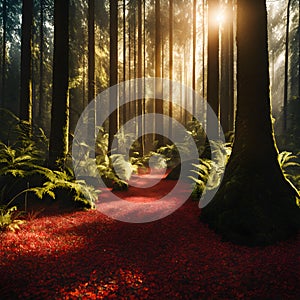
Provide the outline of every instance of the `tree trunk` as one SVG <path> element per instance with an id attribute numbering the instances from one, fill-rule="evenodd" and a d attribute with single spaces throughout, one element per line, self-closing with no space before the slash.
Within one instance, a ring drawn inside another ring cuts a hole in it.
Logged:
<path id="1" fill-rule="evenodd" d="M 192 56 L 192 88 L 195 92 L 196 90 L 196 24 L 197 18 L 196 20 L 197 1 L 198 0 L 193 0 L 193 31 L 192 36 L 193 44 L 192 49 L 193 47 Z M 192 110 L 193 116 L 195 113 L 195 95 L 193 92 L 192 99 Z"/>
<path id="2" fill-rule="evenodd" d="M 95 29 L 94 22 L 95 4 L 95 0 L 89 0 L 88 3 L 88 100 L 89 102 L 93 100 L 95 96 Z"/>
<path id="3" fill-rule="evenodd" d="M 213 110 L 217 117 L 219 116 L 219 25 L 216 20 L 216 14 L 218 7 L 218 0 L 208 0 L 208 55 L 207 88 L 207 101 Z M 210 122 L 209 118 L 207 121 L 207 127 L 214 126 Z"/>
<path id="4" fill-rule="evenodd" d="M 32 48 L 31 44 L 32 40 L 32 31 L 33 9 L 33 0 L 23 0 L 22 11 L 22 25 L 21 48 L 21 79 L 20 102 L 20 118 L 28 122 L 30 127 L 32 123 L 32 74 L 31 70 L 32 58 Z"/>
<path id="5" fill-rule="evenodd" d="M 110 86 L 113 86 L 117 84 L 118 76 L 118 1 L 110 0 Z M 108 151 L 112 150 L 111 149 L 113 140 L 115 135 L 117 131 L 117 112 L 115 109 L 111 114 L 109 118 L 109 138 Z M 117 106 L 117 93 L 113 91 L 110 95 L 110 106 L 116 108 Z"/>
<path id="6" fill-rule="evenodd" d="M 142 78 L 142 1 L 138 0 L 137 4 L 138 6 L 138 60 L 137 65 L 138 63 L 137 76 L 138 78 Z M 143 124 L 142 120 L 143 110 L 143 99 L 138 99 L 137 106 L 137 115 L 140 116 L 139 119 L 140 121 L 137 123 L 138 127 L 138 136 L 142 136 L 143 134 Z M 141 138 L 140 139 L 141 143 L 140 152 L 143 157 L 144 153 L 144 141 L 143 137 Z M 143 86 L 141 82 L 142 81 L 139 81 L 138 86 L 138 91 L 139 98 L 142 93 Z"/>
<path id="7" fill-rule="evenodd" d="M 252 1 L 244 0 L 238 0 L 237 5 L 237 85 L 238 90 L 236 130 L 232 153 L 226 168 L 223 180 L 219 189 L 212 201 L 202 209 L 201 218 L 226 239 L 236 243 L 252 245 L 266 245 L 288 237 L 298 231 L 300 224 L 300 211 L 296 201 L 299 194 L 285 178 L 277 160 L 278 153 L 275 143 L 271 117 L 269 91 L 269 73 L 267 41 L 267 17 L 265 1 L 261 0 Z"/>
<path id="8" fill-rule="evenodd" d="M 1 64 L 2 69 L 1 74 L 1 93 L 0 95 L 1 99 L 0 103 L 2 107 L 5 107 L 5 91 L 6 71 L 6 49 L 7 29 L 7 1 L 5 0 L 3 0 L 2 5 L 2 25 L 3 30 L 2 37 L 3 35 L 2 42 L 2 55 L 1 59 L 2 65 Z"/>
<path id="9" fill-rule="evenodd" d="M 285 44 L 285 57 L 284 76 L 284 90 L 283 109 L 283 133 L 286 133 L 287 129 L 287 125 L 288 101 L 288 78 L 289 58 L 289 38 L 290 12 L 291 0 L 288 0 L 287 9 L 286 29 Z"/>
<path id="10" fill-rule="evenodd" d="M 232 11 L 233 11 L 232 3 L 227 3 L 225 12 L 226 18 L 226 22 L 224 22 L 222 31 L 221 36 L 221 69 L 220 92 L 220 114 L 221 124 L 224 134 L 228 133 L 233 130 L 233 116 L 234 112 L 233 91 L 233 27 Z"/>
<path id="11" fill-rule="evenodd" d="M 163 124 L 162 120 L 158 115 L 163 113 L 162 89 L 162 84 L 161 79 L 162 75 L 161 52 L 162 47 L 161 46 L 161 19 L 160 4 L 160 0 L 155 0 L 155 75 L 156 79 L 155 84 L 155 118 L 154 125 L 155 123 L 155 128 L 154 132 L 156 132 L 156 128 L 160 128 L 163 133 Z M 158 141 L 158 147 L 163 145 L 163 136 L 156 134 L 154 139 Z"/>
<path id="12" fill-rule="evenodd" d="M 39 72 L 39 111 L 38 113 L 40 126 L 44 129 L 45 129 L 45 118 L 44 114 L 46 110 L 46 105 L 44 95 L 44 0 L 40 0 L 40 37 L 39 41 L 40 47 L 40 51 Z"/>
<path id="13" fill-rule="evenodd" d="M 173 77 L 173 19 L 174 11 L 173 0 L 169 0 L 169 78 L 172 83 Z M 169 95 L 170 99 L 169 104 L 169 131 L 168 136 L 169 134 L 169 139 L 172 140 L 172 123 L 173 113 L 172 100 L 173 96 L 172 93 L 173 89 L 172 84 L 170 84 L 169 91 Z"/>
<path id="14" fill-rule="evenodd" d="M 68 152 L 68 142 L 69 120 L 69 105 L 68 90 L 69 70 L 68 66 L 69 46 L 69 31 L 68 27 L 69 17 L 69 0 L 62 1 L 58 0 L 55 0 L 54 5 L 54 47 L 53 70 L 53 89 L 51 115 L 51 126 L 49 150 L 49 165 L 54 168 L 58 167 L 64 160 Z"/>

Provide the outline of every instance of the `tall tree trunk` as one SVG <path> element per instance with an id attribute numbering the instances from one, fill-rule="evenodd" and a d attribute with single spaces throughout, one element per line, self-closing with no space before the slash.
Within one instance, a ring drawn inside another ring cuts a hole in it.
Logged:
<path id="1" fill-rule="evenodd" d="M 54 0 L 54 47 L 53 70 L 53 89 L 51 115 L 51 126 L 49 150 L 49 165 L 54 168 L 58 167 L 64 160 L 68 152 L 68 142 L 69 120 L 69 101 L 68 92 L 69 70 L 68 62 L 69 54 L 69 0 L 62 1 L 60 0 Z"/>
<path id="2" fill-rule="evenodd" d="M 94 18 L 95 10 L 95 0 L 89 0 L 88 3 L 88 100 L 89 102 L 93 100 L 95 96 L 95 27 L 94 22 L 95 16 Z"/>
<path id="3" fill-rule="evenodd" d="M 173 0 L 169 0 L 169 78 L 172 83 L 173 77 L 173 19 L 174 11 Z M 170 84 L 169 91 L 169 97 L 170 95 L 169 104 L 169 138 L 172 139 L 172 124 L 173 112 L 172 101 L 173 95 L 172 93 L 173 89 L 172 84 Z"/>
<path id="4" fill-rule="evenodd" d="M 208 56 L 207 69 L 208 67 L 207 74 L 207 101 L 213 110 L 217 117 L 219 116 L 219 25 L 216 19 L 216 13 L 218 9 L 219 0 L 208 0 Z M 213 124 L 210 124 L 211 120 L 207 118 L 207 127 L 213 126 Z"/>
<path id="5" fill-rule="evenodd" d="M 126 62 L 127 64 L 126 55 L 126 0 L 123 0 L 123 80 L 125 83 L 126 79 Z M 124 105 L 122 108 L 123 124 L 127 123 L 126 122 L 126 109 Z M 124 84 L 123 93 L 123 97 L 125 97 L 126 90 L 126 86 Z"/>
<path id="6" fill-rule="evenodd" d="M 137 55 L 138 60 L 137 65 L 138 63 L 137 76 L 138 78 L 142 78 L 142 65 L 143 67 L 142 60 L 142 1 L 138 0 L 137 4 L 138 8 L 138 51 Z M 143 124 L 142 120 L 143 110 L 143 99 L 138 99 L 137 106 L 137 115 L 140 116 L 139 119 L 140 120 L 137 125 L 138 125 L 138 136 L 142 136 L 143 134 Z M 141 81 L 139 81 L 138 86 L 138 97 L 142 96 L 142 92 L 143 86 Z M 141 145 L 140 150 L 142 157 L 144 154 L 144 141 L 143 136 L 141 139 L 140 137 Z"/>
<path id="7" fill-rule="evenodd" d="M 20 102 L 20 118 L 28 122 L 30 127 L 32 122 L 32 71 L 31 67 L 32 61 L 32 31 L 33 9 L 33 0 L 23 0 L 22 11 L 22 25 L 21 48 L 21 79 Z"/>
<path id="8" fill-rule="evenodd" d="M 221 34 L 221 63 L 220 98 L 220 116 L 222 129 L 225 134 L 233 130 L 233 66 L 233 27 L 232 12 L 233 10 L 232 3 L 226 3 L 226 8 L 225 13 L 226 17 L 226 21 L 224 22 Z"/>
<path id="9" fill-rule="evenodd" d="M 1 91 L 0 95 L 1 99 L 0 103 L 2 107 L 5 107 L 5 91 L 6 71 L 6 49 L 7 29 L 7 1 L 5 0 L 3 0 L 2 5 L 2 26 L 3 30 L 2 37 L 2 55 L 1 60 L 2 64 L 1 65 L 2 69 L 1 74 Z"/>
<path id="10" fill-rule="evenodd" d="M 162 119 L 157 114 L 163 114 L 162 88 L 162 84 L 161 79 L 162 75 L 161 62 L 161 48 L 162 50 L 161 43 L 161 15 L 160 0 L 155 0 L 155 77 L 157 78 L 155 84 L 155 115 L 156 113 L 154 124 L 155 122 L 155 132 L 157 131 L 156 128 L 161 128 L 163 133 L 163 124 Z M 161 146 L 163 143 L 163 136 L 156 134 L 155 138 L 158 142 L 158 146 Z"/>
<path id="11" fill-rule="evenodd" d="M 192 49 L 193 47 L 192 56 L 192 88 L 195 92 L 196 88 L 196 31 L 197 21 L 196 16 L 197 4 L 197 0 L 193 0 L 193 27 L 192 38 L 193 42 Z M 193 116 L 195 113 L 195 95 L 193 92 L 192 99 L 192 108 Z"/>
<path id="12" fill-rule="evenodd" d="M 215 197 L 202 209 L 201 218 L 225 238 L 234 242 L 251 245 L 262 245 L 269 244 L 288 237 L 295 233 L 300 227 L 300 211 L 296 201 L 299 194 L 285 178 L 277 160 L 278 153 L 275 143 L 271 117 L 269 91 L 269 72 L 267 38 L 267 16 L 265 0 L 250 1 L 246 0 L 238 0 L 237 5 L 237 85 L 238 90 L 236 130 L 232 153 L 228 162 L 222 183 Z"/>
<path id="13" fill-rule="evenodd" d="M 39 41 L 40 49 L 39 73 L 39 110 L 38 114 L 40 122 L 40 126 L 45 129 L 45 118 L 44 114 L 46 110 L 46 105 L 44 95 L 44 0 L 40 0 L 40 29 L 39 27 L 40 33 L 40 37 Z"/>
<path id="14" fill-rule="evenodd" d="M 110 0 L 110 86 L 115 86 L 118 82 L 118 1 Z M 109 118 L 109 138 L 108 151 L 111 151 L 112 143 L 115 135 L 117 131 L 117 112 L 115 109 L 111 114 Z M 110 107 L 117 108 L 117 93 L 115 88 L 114 92 L 110 92 Z"/>
<path id="15" fill-rule="evenodd" d="M 285 46 L 285 57 L 284 76 L 284 91 L 283 110 L 283 133 L 286 133 L 287 129 L 287 124 L 288 104 L 288 78 L 289 58 L 289 38 L 290 12 L 291 0 L 288 0 L 287 8 L 286 27 Z"/>

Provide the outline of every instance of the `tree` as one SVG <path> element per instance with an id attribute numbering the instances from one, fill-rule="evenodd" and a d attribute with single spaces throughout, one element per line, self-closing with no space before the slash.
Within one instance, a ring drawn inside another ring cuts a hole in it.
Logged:
<path id="1" fill-rule="evenodd" d="M 218 0 L 209 0 L 208 3 L 208 47 L 207 45 L 208 50 L 207 82 L 207 101 L 213 110 L 217 117 L 219 116 L 219 25 L 216 20 L 216 14 L 218 7 Z M 208 118 L 207 123 L 208 128 L 213 125 L 209 124 L 210 120 Z"/>
<path id="2" fill-rule="evenodd" d="M 173 0 L 169 0 L 169 78 L 172 83 L 173 79 L 173 25 L 174 19 L 173 21 L 174 13 L 174 9 Z M 171 140 L 172 138 L 172 119 L 173 115 L 172 98 L 173 97 L 172 93 L 173 89 L 172 85 L 170 85 L 169 90 L 169 95 L 170 99 L 169 106 L 169 133 L 168 135 Z"/>
<path id="3" fill-rule="evenodd" d="M 277 159 L 278 153 L 274 138 L 271 116 L 269 89 L 269 79 L 267 37 L 267 20 L 266 5 L 264 0 L 249 1 L 245 0 L 238 0 L 237 5 L 237 113 L 235 137 L 231 156 L 227 165 L 222 183 L 214 198 L 202 209 L 201 219 L 227 239 L 237 243 L 252 245 L 263 245 L 272 243 L 295 234 L 300 227 L 299 202 L 300 195 L 283 174 Z"/>
<path id="4" fill-rule="evenodd" d="M 156 113 L 155 120 L 155 126 L 158 126 L 158 128 L 163 128 L 163 121 L 159 118 L 158 114 L 163 114 L 163 110 L 162 93 L 162 83 L 160 78 L 162 77 L 162 62 L 161 58 L 162 54 L 161 31 L 161 17 L 160 0 L 155 0 L 155 76 L 157 79 L 155 83 L 155 115 Z M 161 146 L 163 143 L 163 137 L 160 135 L 156 135 L 155 139 L 158 141 L 158 145 Z"/>
<path id="5" fill-rule="evenodd" d="M 1 74 L 1 95 L 0 93 L 1 101 L 1 105 L 4 106 L 5 102 L 5 89 L 6 69 L 6 50 L 7 30 L 7 1 L 5 0 L 3 0 L 2 5 L 2 48 L 1 65 L 2 69 Z"/>
<path id="6" fill-rule="evenodd" d="M 22 23 L 21 46 L 21 79 L 20 102 L 20 119 L 28 121 L 30 126 L 32 122 L 32 71 L 31 67 L 32 61 L 32 31 L 33 9 L 33 0 L 23 0 L 22 13 Z"/>
<path id="7" fill-rule="evenodd" d="M 52 167 L 57 167 L 60 162 L 65 159 L 68 151 L 69 112 L 68 84 L 69 78 L 68 59 L 69 55 L 69 0 L 62 1 L 58 0 L 54 0 L 54 47 L 53 70 L 53 89 L 51 115 L 51 126 L 49 150 L 49 165 Z"/>
<path id="8" fill-rule="evenodd" d="M 193 31 L 192 38 L 193 42 L 192 49 L 193 49 L 192 56 L 192 87 L 195 92 L 196 88 L 196 31 L 197 23 L 196 16 L 197 4 L 197 0 L 193 0 Z M 193 104 L 192 109 L 194 115 L 195 112 L 195 95 L 193 94 L 192 98 Z"/>
<path id="9" fill-rule="evenodd" d="M 95 15 L 94 17 L 95 11 L 94 13 L 95 7 L 95 0 L 89 0 L 88 3 L 88 100 L 89 102 L 93 100 L 95 96 L 95 28 L 94 21 Z"/>
<path id="10" fill-rule="evenodd" d="M 283 110 L 283 132 L 285 133 L 287 129 L 287 115 L 288 95 L 288 77 L 289 57 L 289 42 L 290 18 L 290 14 L 291 0 L 288 0 L 287 8 L 286 27 L 285 46 L 285 53 L 284 82 L 284 91 Z"/>
<path id="11" fill-rule="evenodd" d="M 110 0 L 110 86 L 116 85 L 118 81 L 118 1 Z M 115 109 L 111 114 L 109 118 L 109 138 L 108 151 L 112 150 L 111 149 L 112 143 L 117 130 L 117 112 Z M 116 105 L 117 99 L 116 88 L 110 95 L 110 103 L 111 107 L 115 108 L 118 106 Z"/>
<path id="12" fill-rule="evenodd" d="M 224 3 L 226 20 L 222 23 L 221 40 L 221 63 L 220 94 L 220 119 L 222 128 L 225 134 L 233 130 L 234 109 L 233 88 L 233 5 L 232 1 L 228 1 L 230 2 Z"/>

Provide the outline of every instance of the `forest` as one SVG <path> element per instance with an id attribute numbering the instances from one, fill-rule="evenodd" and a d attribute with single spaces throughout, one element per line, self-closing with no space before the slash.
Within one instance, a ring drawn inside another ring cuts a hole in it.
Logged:
<path id="1" fill-rule="evenodd" d="M 299 298 L 300 161 L 300 18 L 299 0 L 0 0 L 0 250 L 0 298 L 5 299 L 294 299 Z"/>

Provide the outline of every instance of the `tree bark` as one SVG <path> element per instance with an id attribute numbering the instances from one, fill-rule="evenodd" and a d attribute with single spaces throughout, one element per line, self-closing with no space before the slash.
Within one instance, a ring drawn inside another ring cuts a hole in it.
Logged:
<path id="1" fill-rule="evenodd" d="M 1 101 L 0 103 L 2 107 L 5 107 L 5 92 L 6 72 L 6 49 L 7 29 L 7 1 L 5 0 L 3 0 L 2 5 L 2 24 L 3 28 L 2 39 L 2 55 L 1 60 L 2 64 L 1 79 L 1 92 L 0 97 L 1 95 Z"/>
<path id="2" fill-rule="evenodd" d="M 55 0 L 54 5 L 54 47 L 53 70 L 53 89 L 51 115 L 51 126 L 49 150 L 49 166 L 57 169 L 64 160 L 68 152 L 69 115 L 69 101 L 68 92 L 69 70 L 68 62 L 69 52 L 69 0 L 62 1 L 60 0 Z"/>
<path id="3" fill-rule="evenodd" d="M 201 218 L 226 239 L 236 243 L 252 245 L 266 245 L 289 237 L 297 232 L 300 226 L 300 211 L 296 201 L 300 195 L 284 176 L 277 160 L 278 152 L 275 144 L 271 116 L 269 92 L 269 73 L 267 39 L 267 20 L 266 5 L 264 0 L 249 1 L 245 0 L 238 0 L 237 5 L 237 85 L 238 91 L 236 128 L 233 149 L 225 171 L 224 178 L 218 191 L 209 204 L 202 209 Z"/>
<path id="4" fill-rule="evenodd" d="M 207 74 L 207 101 L 213 110 L 217 117 L 219 116 L 219 25 L 216 20 L 216 14 L 218 7 L 218 0 L 209 0 L 208 3 L 208 56 L 207 69 L 208 67 Z M 210 122 L 209 118 L 207 121 L 207 127 L 214 126 Z"/>
<path id="5" fill-rule="evenodd" d="M 110 0 L 110 86 L 116 85 L 118 80 L 118 1 Z M 114 110 L 111 114 L 109 118 L 109 138 L 108 151 L 111 151 L 112 143 L 115 135 L 117 131 L 117 110 Z M 110 106 L 116 108 L 117 106 L 117 96 L 118 96 L 116 92 L 110 92 Z"/>
<path id="6" fill-rule="evenodd" d="M 160 0 L 155 0 L 155 75 L 156 79 L 155 84 L 155 119 L 154 124 L 155 122 L 155 127 L 154 132 L 156 132 L 156 128 L 161 128 L 163 133 L 163 124 L 162 120 L 159 116 L 159 114 L 163 114 L 162 88 L 162 84 L 161 80 L 162 74 L 162 70 L 161 65 L 162 67 L 161 58 L 162 53 L 161 40 L 161 15 Z M 163 136 L 156 134 L 154 139 L 158 141 L 158 147 L 163 145 Z"/>
<path id="7" fill-rule="evenodd" d="M 20 102 L 20 118 L 28 122 L 30 127 L 32 123 L 32 71 L 31 67 L 32 61 L 32 31 L 33 9 L 33 0 L 23 0 L 22 11 L 22 25 L 21 48 L 21 79 Z"/>
<path id="8" fill-rule="evenodd" d="M 89 0 L 88 3 L 88 100 L 89 102 L 93 100 L 95 96 L 95 29 L 94 22 L 95 16 L 94 18 L 95 10 L 95 0 Z"/>
<path id="9" fill-rule="evenodd" d="M 289 58 L 289 36 L 290 14 L 291 0 L 288 0 L 287 9 L 286 29 L 285 44 L 285 57 L 284 76 L 284 90 L 283 109 L 283 133 L 286 133 L 287 129 L 287 125 L 288 103 L 288 78 Z"/>
<path id="10" fill-rule="evenodd" d="M 233 96 L 233 24 L 232 13 L 233 11 L 232 2 L 224 4 L 226 5 L 225 16 L 226 14 L 226 20 L 223 25 L 221 36 L 221 69 L 220 92 L 220 116 L 221 124 L 224 134 L 228 133 L 233 130 L 234 103 Z"/>

